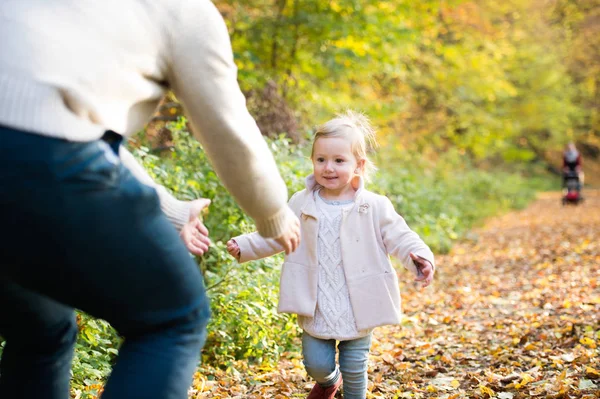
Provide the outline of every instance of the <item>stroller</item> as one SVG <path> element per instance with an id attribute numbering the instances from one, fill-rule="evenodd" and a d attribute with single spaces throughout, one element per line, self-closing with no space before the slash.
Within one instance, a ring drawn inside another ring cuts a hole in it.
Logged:
<path id="1" fill-rule="evenodd" d="M 564 194 L 562 200 L 562 204 L 565 205 L 572 204 L 576 205 L 584 200 L 581 194 L 581 184 L 579 174 L 575 171 L 567 171 L 563 176 L 563 184 Z"/>

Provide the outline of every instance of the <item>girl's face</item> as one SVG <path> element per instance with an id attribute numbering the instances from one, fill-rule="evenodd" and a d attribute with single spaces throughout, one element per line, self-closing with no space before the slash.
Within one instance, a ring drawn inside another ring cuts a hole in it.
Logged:
<path id="1" fill-rule="evenodd" d="M 360 163 L 353 154 L 350 141 L 341 137 L 320 137 L 314 144 L 314 149 L 312 158 L 314 173 L 317 183 L 323 187 L 323 193 L 327 199 L 340 198 L 349 199 L 354 197 L 354 191 L 351 184 L 353 178 L 356 174 L 358 168 L 365 164 L 363 159 Z"/>

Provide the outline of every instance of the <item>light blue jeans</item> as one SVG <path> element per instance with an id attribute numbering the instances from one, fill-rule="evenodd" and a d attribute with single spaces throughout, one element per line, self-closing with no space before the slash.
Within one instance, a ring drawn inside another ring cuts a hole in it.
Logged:
<path id="1" fill-rule="evenodd" d="M 343 393 L 345 399 L 366 399 L 368 380 L 367 372 L 368 368 L 368 359 L 371 343 L 371 335 L 353 340 L 343 341 L 317 339 L 304 331 L 302 338 L 303 361 L 307 372 L 318 383 L 324 388 L 334 385 L 343 376 Z M 336 364 L 336 345 L 339 350 L 339 369 Z"/>

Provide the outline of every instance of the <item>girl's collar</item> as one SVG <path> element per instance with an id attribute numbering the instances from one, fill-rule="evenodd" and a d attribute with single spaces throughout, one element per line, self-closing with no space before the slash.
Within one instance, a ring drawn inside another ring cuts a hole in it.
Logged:
<path id="1" fill-rule="evenodd" d="M 316 218 L 317 213 L 315 200 L 314 195 L 309 195 L 306 201 L 303 205 L 301 209 L 302 214 Z M 360 176 L 356 175 L 352 183 L 356 190 L 354 199 L 355 203 L 361 206 L 363 201 L 359 199 L 364 189 L 364 179 Z M 310 174 L 305 180 L 306 186 L 307 191 L 312 194 L 321 187 L 316 181 L 314 174 Z"/>

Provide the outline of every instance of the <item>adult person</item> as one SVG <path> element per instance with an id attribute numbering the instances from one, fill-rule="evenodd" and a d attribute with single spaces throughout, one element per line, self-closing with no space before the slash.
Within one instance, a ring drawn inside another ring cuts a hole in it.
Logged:
<path id="1" fill-rule="evenodd" d="M 563 153 L 563 185 L 567 186 L 566 185 L 566 181 L 569 176 L 576 176 L 578 182 L 577 185 L 577 190 L 579 191 L 583 183 L 582 158 L 574 143 L 570 142 L 566 147 Z"/>
<path id="2" fill-rule="evenodd" d="M 299 245 L 299 221 L 287 206 L 287 191 L 272 156 L 247 108 L 239 86 L 228 33 L 221 15 L 209 0 L 104 1 L 86 0 L 3 0 L 0 5 L 0 223 L 4 226 L 0 239 L 0 334 L 6 341 L 0 364 L 0 398 L 68 399 L 70 367 L 76 333 L 73 307 L 109 321 L 125 338 L 105 389 L 102 398 L 185 399 L 206 333 L 209 309 L 201 276 L 178 234 L 160 208 L 156 190 L 136 180 L 102 136 L 109 130 L 128 136 L 142 128 L 165 93 L 171 89 L 182 103 L 195 137 L 201 141 L 218 175 L 264 237 L 273 237 L 290 253 Z M 119 148 L 118 137 L 112 147 Z"/>

